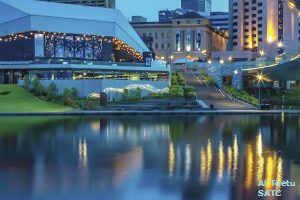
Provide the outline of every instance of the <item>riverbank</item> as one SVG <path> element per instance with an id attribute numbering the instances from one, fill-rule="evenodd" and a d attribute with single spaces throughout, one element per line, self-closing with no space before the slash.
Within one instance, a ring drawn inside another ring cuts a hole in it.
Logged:
<path id="1" fill-rule="evenodd" d="M 246 114 L 283 114 L 281 113 L 290 114 L 300 114 L 300 110 L 267 110 L 269 111 L 261 110 L 159 110 L 147 111 L 127 110 L 107 110 L 103 111 L 79 111 L 57 112 L 0 112 L 0 116 L 30 116 L 30 115 L 34 116 L 53 115 L 66 115 L 64 116 L 71 115 L 198 115 L 221 114 L 233 114 L 231 115 L 239 114 L 237 115 Z"/>

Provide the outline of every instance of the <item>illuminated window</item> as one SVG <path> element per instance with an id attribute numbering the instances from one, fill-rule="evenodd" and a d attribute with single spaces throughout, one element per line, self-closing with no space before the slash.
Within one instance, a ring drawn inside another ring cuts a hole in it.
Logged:
<path id="1" fill-rule="evenodd" d="M 176 34 L 176 51 L 181 51 L 181 35 L 180 31 L 177 31 Z"/>
<path id="2" fill-rule="evenodd" d="M 191 51 L 191 32 L 192 31 L 188 30 L 186 36 L 186 49 L 187 51 Z"/>

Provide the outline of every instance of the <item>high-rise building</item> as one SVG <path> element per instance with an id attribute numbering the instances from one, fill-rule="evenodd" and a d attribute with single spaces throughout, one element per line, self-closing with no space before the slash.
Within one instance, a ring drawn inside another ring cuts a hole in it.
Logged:
<path id="1" fill-rule="evenodd" d="M 181 8 L 184 9 L 191 10 L 195 11 L 204 16 L 209 16 L 211 11 L 211 6 L 212 8 L 211 0 L 181 0 Z"/>
<path id="2" fill-rule="evenodd" d="M 100 7 L 111 8 L 115 8 L 115 0 L 39 0 L 42 1 L 54 2 L 61 3 L 78 4 L 82 5 L 91 6 Z"/>
<path id="3" fill-rule="evenodd" d="M 291 0 L 230 0 L 229 4 L 230 6 L 230 33 L 229 48 L 230 50 L 239 51 L 248 50 L 257 52 L 264 51 L 267 56 L 273 56 L 280 52 L 292 50 L 300 47 L 300 27 L 298 15 L 299 11 Z"/>
<path id="4" fill-rule="evenodd" d="M 216 29 L 227 31 L 229 30 L 229 13 L 227 12 L 211 12 L 210 16 L 206 17 L 211 20 L 211 26 Z"/>

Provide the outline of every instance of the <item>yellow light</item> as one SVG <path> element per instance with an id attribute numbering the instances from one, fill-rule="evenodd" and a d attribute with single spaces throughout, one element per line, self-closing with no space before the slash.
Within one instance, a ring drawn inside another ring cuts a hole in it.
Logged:
<path id="1" fill-rule="evenodd" d="M 260 50 L 259 53 L 259 54 L 262 58 L 265 54 L 264 50 Z"/>
<path id="2" fill-rule="evenodd" d="M 229 62 L 233 61 L 232 60 L 232 56 L 229 56 L 228 59 Z"/>
<path id="3" fill-rule="evenodd" d="M 268 44 L 269 43 L 272 43 L 273 41 L 273 36 L 271 35 L 269 35 L 267 39 Z"/>
<path id="4" fill-rule="evenodd" d="M 224 154 L 224 150 L 223 143 L 221 140 L 219 144 L 218 157 L 218 181 L 221 182 L 223 178 L 224 168 L 224 159 L 225 161 Z"/>
<path id="5" fill-rule="evenodd" d="M 171 141 L 169 148 L 169 176 L 173 176 L 173 174 L 175 166 L 175 152 L 174 147 L 172 142 Z"/>
<path id="6" fill-rule="evenodd" d="M 279 41 L 277 44 L 278 49 L 279 48 L 282 48 L 284 45 L 282 41 Z"/>
<path id="7" fill-rule="evenodd" d="M 208 64 L 211 64 L 213 62 L 210 60 L 208 60 Z"/>
<path id="8" fill-rule="evenodd" d="M 258 74 L 257 77 L 256 77 L 259 82 L 261 82 L 263 79 L 263 75 L 262 74 Z"/>
<path id="9" fill-rule="evenodd" d="M 290 9 L 294 9 L 295 8 L 295 4 L 293 2 L 289 1 L 288 4 L 288 5 Z"/>

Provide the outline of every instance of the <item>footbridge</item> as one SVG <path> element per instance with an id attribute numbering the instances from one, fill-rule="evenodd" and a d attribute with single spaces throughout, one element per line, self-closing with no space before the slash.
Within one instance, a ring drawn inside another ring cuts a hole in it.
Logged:
<path id="1" fill-rule="evenodd" d="M 255 76 L 258 74 L 263 73 L 269 79 L 273 81 L 281 81 L 300 80 L 300 49 L 298 49 L 293 51 L 278 55 L 274 58 L 266 58 L 264 59 L 262 58 L 256 61 L 245 63 L 242 65 L 241 72 L 242 70 L 244 76 L 251 75 Z"/>

